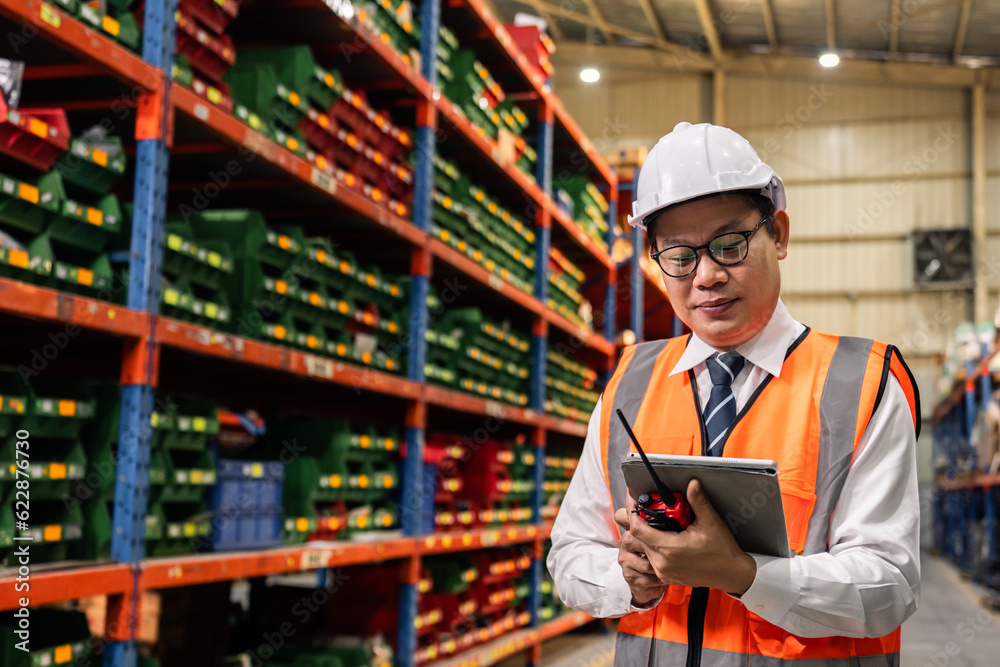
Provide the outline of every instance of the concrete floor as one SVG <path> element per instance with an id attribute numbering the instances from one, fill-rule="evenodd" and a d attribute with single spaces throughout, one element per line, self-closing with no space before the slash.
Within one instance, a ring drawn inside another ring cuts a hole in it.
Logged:
<path id="1" fill-rule="evenodd" d="M 901 667 L 995 667 L 1000 664 L 1000 615 L 988 611 L 981 606 L 982 589 L 962 579 L 954 565 L 926 554 L 922 562 L 922 591 L 920 608 L 903 626 L 902 636 Z M 614 635 L 594 632 L 578 632 L 544 643 L 541 667 L 610 667 L 613 663 Z M 524 667 L 527 656 L 520 655 L 499 663 L 498 667 Z"/>

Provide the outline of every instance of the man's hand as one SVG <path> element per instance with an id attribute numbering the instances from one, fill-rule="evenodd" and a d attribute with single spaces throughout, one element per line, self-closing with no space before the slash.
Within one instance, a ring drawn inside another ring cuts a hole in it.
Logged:
<path id="1" fill-rule="evenodd" d="M 729 528 L 712 506 L 698 480 L 691 480 L 686 495 L 696 519 L 687 529 L 679 533 L 658 530 L 651 527 L 637 514 L 630 514 L 630 519 L 628 536 L 641 547 L 656 579 L 664 584 L 715 588 L 734 595 L 743 595 L 753 582 L 756 574 L 756 561 L 739 548 Z"/>
<path id="2" fill-rule="evenodd" d="M 627 507 L 616 512 L 615 521 L 624 531 L 619 542 L 619 556 L 618 560 L 625 578 L 632 592 L 632 605 L 641 607 L 659 598 L 665 592 L 665 585 L 657 577 L 645 553 L 643 545 L 631 534 L 629 517 L 633 506 L 631 498 L 627 497 Z"/>

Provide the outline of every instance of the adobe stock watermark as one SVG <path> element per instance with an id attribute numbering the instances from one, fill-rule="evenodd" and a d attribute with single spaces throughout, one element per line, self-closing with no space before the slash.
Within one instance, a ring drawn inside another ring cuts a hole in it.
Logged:
<path id="1" fill-rule="evenodd" d="M 962 136 L 952 124 L 938 127 L 937 134 L 929 146 L 922 151 L 912 154 L 902 165 L 902 172 L 908 179 L 897 179 L 885 186 L 876 193 L 875 199 L 866 206 L 859 206 L 856 221 L 848 226 L 845 231 L 848 238 L 852 240 L 869 231 L 903 195 L 907 190 L 911 182 L 926 174 L 942 155 L 950 150 Z"/>

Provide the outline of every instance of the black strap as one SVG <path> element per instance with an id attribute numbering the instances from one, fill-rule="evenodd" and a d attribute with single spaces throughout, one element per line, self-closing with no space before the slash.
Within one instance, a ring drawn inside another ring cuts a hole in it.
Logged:
<path id="1" fill-rule="evenodd" d="M 692 588 L 689 602 L 687 627 L 688 631 L 688 650 L 686 667 L 700 667 L 703 643 L 705 618 L 710 589 L 706 587 Z"/>

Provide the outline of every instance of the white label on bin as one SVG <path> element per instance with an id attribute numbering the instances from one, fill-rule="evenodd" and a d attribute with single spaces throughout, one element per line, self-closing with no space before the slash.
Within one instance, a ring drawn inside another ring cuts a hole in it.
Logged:
<path id="1" fill-rule="evenodd" d="M 485 406 L 485 411 L 488 416 L 497 417 L 503 417 L 504 413 L 503 407 L 498 403 L 494 401 L 486 401 Z"/>
<path id="2" fill-rule="evenodd" d="M 489 274 L 488 283 L 490 287 L 498 291 L 503 291 L 505 283 L 500 278 L 493 274 Z"/>
<path id="3" fill-rule="evenodd" d="M 193 110 L 193 113 L 195 117 L 203 121 L 208 121 L 210 116 L 210 110 L 208 106 L 201 103 L 196 103 Z"/>

